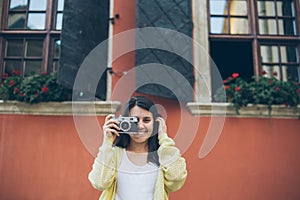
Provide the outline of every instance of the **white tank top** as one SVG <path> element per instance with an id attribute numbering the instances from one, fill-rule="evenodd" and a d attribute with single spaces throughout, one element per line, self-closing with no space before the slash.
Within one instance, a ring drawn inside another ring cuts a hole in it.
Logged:
<path id="1" fill-rule="evenodd" d="M 130 161 L 128 157 L 125 149 L 124 149 L 121 162 L 119 167 L 118 174 L 118 178 L 117 183 L 115 200 L 152 200 L 154 192 L 155 185 L 157 178 L 158 172 L 158 168 L 155 164 L 149 163 L 143 166 L 139 166 L 134 164 Z"/>

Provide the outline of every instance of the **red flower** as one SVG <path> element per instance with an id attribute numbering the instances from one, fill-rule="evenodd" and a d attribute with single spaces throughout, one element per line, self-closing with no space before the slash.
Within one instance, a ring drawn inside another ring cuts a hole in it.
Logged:
<path id="1" fill-rule="evenodd" d="M 24 97 L 26 95 L 24 93 L 20 93 L 20 97 Z"/>
<path id="2" fill-rule="evenodd" d="M 12 93 L 16 94 L 20 91 L 19 90 L 18 88 L 14 88 L 14 92 Z"/>
<path id="3" fill-rule="evenodd" d="M 278 74 L 275 70 L 272 74 L 273 76 L 277 76 Z"/>
<path id="4" fill-rule="evenodd" d="M 8 73 L 3 73 L 2 77 L 4 78 L 8 77 Z"/>
<path id="5" fill-rule="evenodd" d="M 239 75 L 238 73 L 237 73 L 233 73 L 232 76 L 234 79 L 240 76 Z"/>
<path id="6" fill-rule="evenodd" d="M 242 89 L 238 86 L 236 87 L 235 88 L 235 92 L 238 92 Z"/>
<path id="7" fill-rule="evenodd" d="M 232 77 L 228 77 L 229 82 L 230 81 L 234 79 Z"/>
<path id="8" fill-rule="evenodd" d="M 17 75 L 18 77 L 21 73 L 21 71 L 20 70 L 13 70 L 11 71 L 12 75 Z"/>
<path id="9" fill-rule="evenodd" d="M 226 85 L 224 87 L 225 90 L 230 90 L 230 86 Z"/>
<path id="10" fill-rule="evenodd" d="M 269 80 L 269 84 L 272 85 L 273 83 L 273 81 L 271 80 Z"/>
<path id="11" fill-rule="evenodd" d="M 262 75 L 268 74 L 267 73 L 264 69 L 262 72 Z"/>
<path id="12" fill-rule="evenodd" d="M 296 92 L 299 93 L 300 93 L 300 89 L 297 89 Z"/>
<path id="13" fill-rule="evenodd" d="M 275 88 L 276 91 L 279 91 L 280 89 L 277 85 Z"/>
<path id="14" fill-rule="evenodd" d="M 42 93 L 44 93 L 48 92 L 49 88 L 47 86 L 43 86 L 41 90 Z"/>
<path id="15" fill-rule="evenodd" d="M 9 85 L 12 86 L 15 84 L 14 80 L 10 80 Z"/>
<path id="16" fill-rule="evenodd" d="M 224 85 L 225 84 L 229 82 L 227 80 L 223 80 Z"/>

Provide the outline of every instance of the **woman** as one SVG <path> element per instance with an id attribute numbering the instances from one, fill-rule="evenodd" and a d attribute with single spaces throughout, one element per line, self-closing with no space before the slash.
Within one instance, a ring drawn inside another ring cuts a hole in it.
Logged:
<path id="1" fill-rule="evenodd" d="M 108 115 L 103 126 L 104 138 L 103 143 L 95 160 L 91 171 L 89 174 L 89 180 L 96 189 L 103 191 L 99 200 L 134 200 L 138 199 L 149 200 L 167 200 L 169 193 L 180 189 L 183 185 L 187 175 L 185 159 L 181 157 L 179 149 L 175 147 L 175 143 L 167 134 L 167 128 L 165 122 L 158 113 L 156 107 L 152 101 L 145 97 L 138 96 L 132 97 L 126 105 L 122 116 L 130 116 L 137 117 L 138 125 L 136 134 L 126 134 L 120 132 L 119 123 L 112 115 Z"/>

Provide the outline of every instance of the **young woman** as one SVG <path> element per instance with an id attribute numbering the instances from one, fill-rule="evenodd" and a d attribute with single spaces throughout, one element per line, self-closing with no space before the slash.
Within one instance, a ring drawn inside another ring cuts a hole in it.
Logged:
<path id="1" fill-rule="evenodd" d="M 99 200 L 135 200 L 139 199 L 146 200 L 167 200 L 170 192 L 176 191 L 182 187 L 185 181 L 187 175 L 185 159 L 181 157 L 179 149 L 175 147 L 175 143 L 167 134 L 167 128 L 164 119 L 158 114 L 157 109 L 153 102 L 146 97 L 139 96 L 132 97 L 126 105 L 122 116 L 128 116 L 137 117 L 138 121 L 137 134 L 126 134 L 120 132 L 119 123 L 112 115 L 108 115 L 103 126 L 104 138 L 103 143 L 95 160 L 91 171 L 88 178 L 93 186 L 97 189 L 103 191 Z"/>

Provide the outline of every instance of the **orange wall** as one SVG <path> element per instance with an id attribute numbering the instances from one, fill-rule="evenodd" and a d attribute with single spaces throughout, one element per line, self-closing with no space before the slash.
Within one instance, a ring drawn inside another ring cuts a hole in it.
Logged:
<path id="1" fill-rule="evenodd" d="M 90 186 L 87 180 L 87 174 L 92 162 L 92 156 L 88 154 L 77 135 L 72 117 L 52 117 L 20 115 L 0 115 L 0 127 L 1 132 L 0 139 L 0 199 L 7 200 L 15 200 L 19 199 L 26 200 L 50 200 L 59 199 L 63 200 L 72 199 L 97 199 L 98 194 Z"/>
<path id="2" fill-rule="evenodd" d="M 200 120 L 200 126 L 196 136 L 187 150 L 183 155 L 186 159 L 188 171 L 188 176 L 185 186 L 179 191 L 171 194 L 171 199 L 177 200 L 188 199 L 240 200 L 267 199 L 277 200 L 287 199 L 292 200 L 300 199 L 299 187 L 300 183 L 300 151 L 299 146 L 300 136 L 299 132 L 300 126 L 299 120 L 277 119 L 263 119 L 227 118 L 220 139 L 210 154 L 203 159 L 199 159 L 198 153 L 210 121 L 208 117 L 197 118 L 190 115 L 190 119 Z M 26 200 L 46 200 L 61 199 L 65 200 L 98 199 L 100 192 L 93 189 L 87 179 L 94 158 L 87 150 L 80 139 L 74 124 L 73 118 L 68 116 L 60 116 L 0 115 L 1 134 L 0 139 L 1 148 L 0 157 L 0 199 L 11 200 L 19 199 Z M 178 119 L 176 114 L 176 104 L 166 100 L 162 105 L 167 109 L 169 134 L 172 138 L 177 130 Z M 103 120 L 101 116 L 99 120 L 101 124 Z M 98 134 L 98 143 L 101 140 Z"/>
<path id="3" fill-rule="evenodd" d="M 120 89 L 118 96 L 123 97 L 121 96 L 127 96 L 119 93 L 123 92 L 130 91 L 134 90 L 135 86 L 135 72 L 129 74 L 124 77 L 123 71 L 125 73 L 134 68 L 135 64 L 135 52 L 130 52 L 124 55 L 120 55 L 118 51 L 120 44 L 113 39 L 113 58 L 114 59 L 112 66 L 113 70 L 116 74 L 112 75 L 112 84 L 115 86 L 120 79 L 125 78 L 126 82 L 124 89 Z M 115 24 L 113 26 L 113 34 L 116 35 L 128 30 L 135 28 L 135 0 L 128 1 L 120 0 L 114 0 L 114 14 L 119 14 L 120 18 L 115 20 Z M 135 48 L 135 35 L 130 36 L 126 35 L 126 40 L 122 41 L 125 47 L 127 46 L 129 50 Z M 121 101 L 125 101 L 125 99 L 118 99 Z M 122 87 L 122 83 L 121 85 L 120 87 Z"/>
<path id="4" fill-rule="evenodd" d="M 222 134 L 217 144 L 211 153 L 203 159 L 198 159 L 197 155 L 208 125 L 208 118 L 205 118 L 195 139 L 193 144 L 185 154 L 187 158 L 189 173 L 189 177 L 186 185 L 178 194 L 189 197 L 186 199 L 207 199 L 224 200 L 229 199 L 233 200 L 244 199 L 262 199 L 300 199 L 299 184 L 300 186 L 300 175 L 299 171 L 300 167 L 299 131 L 300 125 L 299 120 L 291 120 L 279 119 L 275 120 L 265 119 L 251 119 L 227 118 L 223 130 Z"/>

